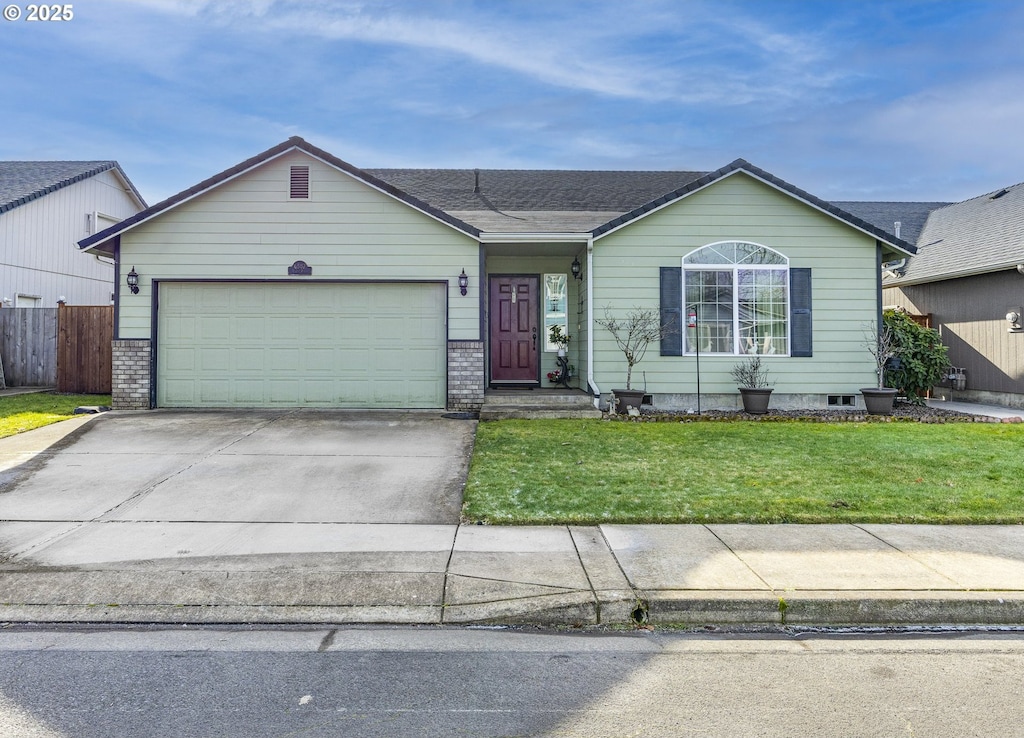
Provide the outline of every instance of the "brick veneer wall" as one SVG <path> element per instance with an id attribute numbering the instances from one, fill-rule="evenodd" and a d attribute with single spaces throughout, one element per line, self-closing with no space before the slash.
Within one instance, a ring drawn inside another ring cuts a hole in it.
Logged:
<path id="1" fill-rule="evenodd" d="M 474 412 L 480 410 L 484 400 L 485 374 L 483 341 L 448 341 L 448 409 Z"/>
<path id="2" fill-rule="evenodd" d="M 120 339 L 113 341 L 112 352 L 112 408 L 117 409 L 150 409 L 151 353 L 151 342 L 147 339 Z"/>

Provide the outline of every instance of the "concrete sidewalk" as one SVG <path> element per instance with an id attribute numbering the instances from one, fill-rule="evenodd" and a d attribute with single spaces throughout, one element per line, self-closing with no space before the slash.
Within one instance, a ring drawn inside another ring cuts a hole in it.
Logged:
<path id="1" fill-rule="evenodd" d="M 518 527 L 336 524 L 150 523 L 92 523 L 48 541 L 33 540 L 41 524 L 3 524 L 4 547 L 15 552 L 0 568 L 0 621 L 40 622 L 481 623 L 522 623 L 580 625 L 668 624 L 734 626 L 1024 625 L 1024 526 L 802 525 L 617 525 L 594 527 Z M 49 561 L 44 567 L 16 553 L 22 547 Z"/>
<path id="2" fill-rule="evenodd" d="M 0 520 L 0 622 L 313 623 L 529 623 L 554 625 L 823 626 L 1024 625 L 1024 526 L 804 525 L 635 525 L 515 527 L 369 523 L 91 519 L 51 519 Z M 7 439 L 0 443 L 0 473 L 42 454 L 95 416 L 85 416 Z"/>

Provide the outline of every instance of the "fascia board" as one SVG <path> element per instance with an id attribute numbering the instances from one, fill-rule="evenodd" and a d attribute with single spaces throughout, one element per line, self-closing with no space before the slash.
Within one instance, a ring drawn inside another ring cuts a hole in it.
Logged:
<path id="1" fill-rule="evenodd" d="M 515 243 L 519 242 L 528 243 L 551 242 L 578 242 L 587 243 L 591 237 L 591 233 L 565 233 L 561 232 L 549 233 L 526 233 L 503 232 L 499 233 L 481 233 L 477 239 L 483 243 Z"/>
<path id="2" fill-rule="evenodd" d="M 848 221 L 843 219 L 813 203 L 746 169 L 738 168 L 686 193 L 675 199 L 662 204 L 640 215 L 634 219 L 619 225 L 595 237 L 595 241 L 605 237 L 642 219 L 665 208 L 675 204 L 694 194 L 736 175 L 741 173 L 754 179 L 789 197 L 802 203 L 857 231 L 869 236 L 902 254 L 913 256 L 914 254 L 894 244 L 879 238 L 878 234 L 870 232 Z"/>
<path id="3" fill-rule="evenodd" d="M 321 157 L 298 146 L 293 148 L 301 151 L 312 158 L 330 167 L 356 181 L 384 195 L 397 202 L 422 214 L 443 225 L 476 241 L 481 239 L 475 234 L 462 229 L 451 223 L 444 220 L 429 212 L 422 209 L 367 181 Z"/>
<path id="4" fill-rule="evenodd" d="M 928 277 L 888 280 L 883 281 L 883 288 L 909 286 L 927 284 L 987 274 L 1014 269 L 1021 263 L 1021 259 L 1016 260 L 950 272 L 946 272 Z"/>
<path id="5" fill-rule="evenodd" d="M 190 195 L 128 226 L 114 234 L 83 249 L 87 252 L 95 249 L 117 235 L 122 235 L 154 219 L 212 191 L 229 182 L 248 174 L 252 171 L 291 153 L 297 151 L 332 168 L 333 169 L 390 198 L 474 240 L 478 240 L 477 236 L 439 218 L 407 202 L 319 156 L 298 145 L 294 145 L 284 150 L 259 161 L 247 168 L 222 179 L 205 188 Z"/>
<path id="6" fill-rule="evenodd" d="M 142 225 L 206 194 L 235 179 L 245 175 L 257 168 L 295 150 L 303 150 L 296 146 L 290 148 L 261 160 L 250 167 L 217 181 L 209 186 L 175 202 L 165 208 L 161 209 L 113 234 L 102 240 L 89 245 L 82 250 L 86 252 L 96 249 L 103 244 L 114 238 L 130 231 Z"/>

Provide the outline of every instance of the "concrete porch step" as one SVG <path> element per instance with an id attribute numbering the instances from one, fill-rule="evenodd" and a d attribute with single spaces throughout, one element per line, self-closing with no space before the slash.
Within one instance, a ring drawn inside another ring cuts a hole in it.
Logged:
<path id="1" fill-rule="evenodd" d="M 516 418 L 600 418 L 602 413 L 593 406 L 593 400 L 588 394 L 578 391 L 540 390 L 498 390 L 490 391 L 486 394 L 480 413 L 480 420 L 490 420 Z"/>

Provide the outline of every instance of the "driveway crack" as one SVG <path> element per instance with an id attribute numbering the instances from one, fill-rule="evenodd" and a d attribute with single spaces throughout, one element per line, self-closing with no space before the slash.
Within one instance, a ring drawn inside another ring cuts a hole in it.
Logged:
<path id="1" fill-rule="evenodd" d="M 245 431 L 221 446 L 212 450 L 201 457 L 170 473 L 157 481 L 137 490 L 125 499 L 86 522 L 107 522 L 111 516 L 125 512 L 135 506 L 162 484 L 186 472 L 211 458 L 220 454 L 232 446 L 248 438 L 272 424 L 297 412 L 294 411 L 265 419 L 262 423 Z"/>

